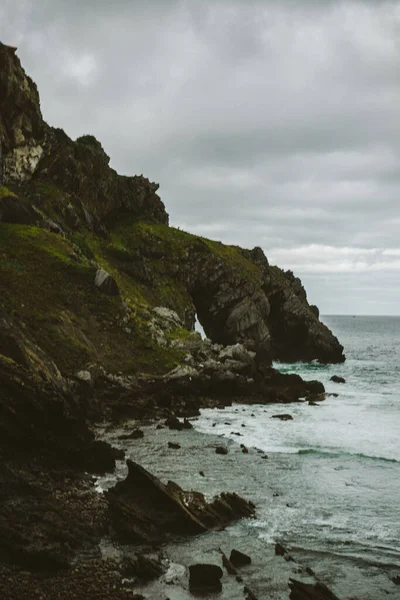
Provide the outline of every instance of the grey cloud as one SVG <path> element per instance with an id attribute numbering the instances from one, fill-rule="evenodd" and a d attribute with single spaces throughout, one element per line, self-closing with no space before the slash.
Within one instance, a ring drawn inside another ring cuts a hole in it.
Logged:
<path id="1" fill-rule="evenodd" d="M 162 184 L 160 190 L 174 224 L 195 232 L 246 246 L 261 245 L 273 258 L 275 252 L 286 269 L 292 259 L 294 270 L 304 277 L 309 293 L 325 312 L 366 312 L 362 293 L 367 294 L 371 312 L 393 312 L 395 294 L 400 295 L 399 272 L 393 270 L 394 261 L 384 253 L 373 276 L 381 285 L 367 291 L 369 277 L 350 264 L 353 274 L 332 272 L 332 256 L 305 254 L 299 263 L 292 252 L 310 246 L 344 248 L 399 249 L 400 138 L 400 13 L 398 1 L 286 0 L 178 0 L 170 1 L 122 0 L 112 3 L 101 0 L 36 0 L 2 1 L 0 16 L 5 41 L 18 43 L 21 60 L 40 88 L 44 116 L 53 125 L 63 127 L 71 137 L 93 132 L 102 142 L 115 168 L 126 174 L 143 173 Z M 326 273 L 312 274 L 317 258 Z"/>

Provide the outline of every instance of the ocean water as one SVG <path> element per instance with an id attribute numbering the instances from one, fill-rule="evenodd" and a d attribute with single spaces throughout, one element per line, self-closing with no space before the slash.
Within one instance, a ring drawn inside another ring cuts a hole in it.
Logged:
<path id="1" fill-rule="evenodd" d="M 400 318 L 356 317 L 331 316 L 322 318 L 345 346 L 347 361 L 342 365 L 292 364 L 275 365 L 282 371 L 298 373 L 308 379 L 317 379 L 323 382 L 328 392 L 338 393 L 315 406 L 302 403 L 282 405 L 234 405 L 223 410 L 203 410 L 200 417 L 192 420 L 195 429 L 178 432 L 156 428 L 155 424 L 144 428 L 144 438 L 132 441 L 120 441 L 121 429 L 103 428 L 101 436 L 126 451 L 126 456 L 138 462 L 165 482 L 172 479 L 185 489 L 195 489 L 210 497 L 223 491 L 234 491 L 256 504 L 256 519 L 241 519 L 222 531 L 170 541 L 167 554 L 172 562 L 164 578 L 139 590 L 150 600 L 191 600 L 187 579 L 187 567 L 196 562 L 221 563 L 220 547 L 228 554 L 233 547 L 250 554 L 253 563 L 241 570 L 244 580 L 260 599 L 287 600 L 289 577 L 311 581 L 304 572 L 307 566 L 343 600 L 400 600 L 400 587 L 391 580 L 400 574 Z M 243 600 L 243 588 L 224 572 L 221 600 Z M 115 473 L 107 475 L 98 481 L 99 489 L 105 489 L 127 475 L 126 464 L 121 460 Z M 273 553 L 277 541 L 287 548 L 295 562 L 287 562 Z M 118 552 L 115 542 L 104 540 L 105 552 Z M 347 379 L 345 384 L 335 384 L 329 380 L 334 373 Z M 225 445 L 230 452 L 225 456 L 215 454 L 216 445 Z M 292 414 L 294 420 L 284 421 L 270 417 L 284 413 Z M 168 450 L 168 441 L 179 442 L 180 450 Z M 246 454 L 242 453 L 240 444 L 245 444 L 250 451 Z M 123 427 L 128 431 L 136 424 L 127 422 Z"/>
<path id="2" fill-rule="evenodd" d="M 238 440 L 247 446 L 261 449 L 269 454 L 267 484 L 275 490 L 274 502 L 267 502 L 259 511 L 254 535 L 267 543 L 278 539 L 292 548 L 293 552 L 317 569 L 322 580 L 330 580 L 338 593 L 366 598 L 400 597 L 400 587 L 380 576 L 400 573 L 400 317 L 365 317 L 327 316 L 322 318 L 344 345 L 347 359 L 343 365 L 295 364 L 275 364 L 282 372 L 295 372 L 308 379 L 317 379 L 323 382 L 327 391 L 338 393 L 316 406 L 302 404 L 240 407 L 235 406 L 219 412 L 205 410 L 196 425 L 199 431 Z M 282 413 L 290 413 L 294 420 L 285 422 L 270 417 Z M 335 384 L 329 380 L 334 373 L 347 379 L 345 384 Z M 241 432 L 241 437 L 234 436 L 232 432 Z"/>

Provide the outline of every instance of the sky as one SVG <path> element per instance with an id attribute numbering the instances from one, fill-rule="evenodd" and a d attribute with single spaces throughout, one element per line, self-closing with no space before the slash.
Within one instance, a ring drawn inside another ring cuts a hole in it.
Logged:
<path id="1" fill-rule="evenodd" d="M 49 124 L 62 128 L 73 138 L 89 133 L 95 135 L 111 158 L 111 165 L 125 175 L 143 174 L 158 184 L 173 226 L 201 235 L 249 248 L 261 245 L 271 263 L 292 271 L 304 281 L 310 303 L 317 304 L 323 314 L 357 314 L 400 315 L 400 1 L 369 0 L 83 0 L 2 0 L 0 7 L 0 41 L 14 45 L 25 69 L 38 85 L 44 117 Z"/>

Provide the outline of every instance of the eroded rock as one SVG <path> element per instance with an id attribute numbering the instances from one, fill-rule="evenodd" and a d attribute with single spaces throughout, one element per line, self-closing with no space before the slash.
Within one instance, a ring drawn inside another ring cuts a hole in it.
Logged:
<path id="1" fill-rule="evenodd" d="M 129 472 L 126 479 L 107 492 L 110 514 L 115 532 L 121 541 L 130 542 L 149 543 L 160 542 L 169 534 L 192 535 L 225 526 L 233 520 L 243 517 L 250 517 L 254 515 L 254 506 L 250 503 L 235 494 L 223 493 L 209 504 L 200 492 L 187 492 L 171 481 L 166 485 L 139 465 L 131 461 L 127 460 Z"/>

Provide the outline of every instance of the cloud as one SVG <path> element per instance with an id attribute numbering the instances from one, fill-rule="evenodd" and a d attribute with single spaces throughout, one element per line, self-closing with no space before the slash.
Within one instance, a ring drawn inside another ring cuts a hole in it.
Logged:
<path id="1" fill-rule="evenodd" d="M 3 0 L 0 12 L 4 41 L 17 43 L 23 64 L 40 88 L 44 118 L 73 137 L 91 132 L 101 140 L 115 168 L 124 174 L 143 173 L 161 184 L 160 193 L 170 213 L 172 223 L 187 230 L 248 247 L 262 245 L 270 259 L 304 277 L 312 300 L 332 312 L 333 296 L 339 312 L 365 311 L 359 288 L 365 289 L 367 273 L 382 285 L 367 292 L 375 312 L 400 312 L 394 294 L 400 295 L 398 252 L 400 173 L 400 81 L 398 68 L 400 56 L 400 5 L 397 1 L 351 0 L 303 0 L 245 0 L 119 0 L 113 3 L 102 0 L 38 0 L 34 2 Z M 335 281 L 335 294 L 327 280 Z"/>

